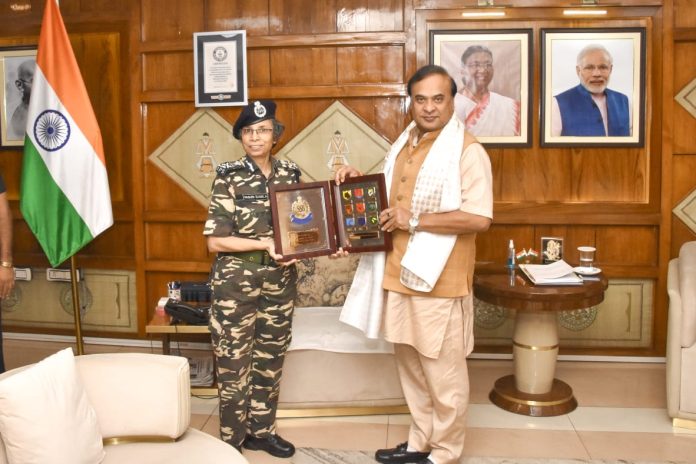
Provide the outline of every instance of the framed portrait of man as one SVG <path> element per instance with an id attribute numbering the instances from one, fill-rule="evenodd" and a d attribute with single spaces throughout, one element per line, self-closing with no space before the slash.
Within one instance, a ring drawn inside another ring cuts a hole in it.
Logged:
<path id="1" fill-rule="evenodd" d="M 11 147 L 22 146 L 24 142 L 29 101 L 31 93 L 36 62 L 36 56 L 37 50 L 35 46 L 28 46 L 24 47 L 0 48 L 0 76 L 2 83 L 0 90 L 0 147 Z"/>
<path id="2" fill-rule="evenodd" d="M 532 66 L 531 39 L 532 29 L 504 30 L 429 30 L 429 49 L 430 63 L 444 67 L 457 84 L 457 93 L 455 97 L 455 111 L 471 133 L 486 146 L 516 146 L 523 147 L 531 145 L 531 103 L 532 95 L 530 73 Z"/>
<path id="3" fill-rule="evenodd" d="M 644 145 L 646 93 L 645 76 L 646 49 L 645 28 L 623 28 L 593 29 L 541 29 L 542 80 L 541 127 L 541 146 L 564 146 L 573 145 L 639 147 Z"/>

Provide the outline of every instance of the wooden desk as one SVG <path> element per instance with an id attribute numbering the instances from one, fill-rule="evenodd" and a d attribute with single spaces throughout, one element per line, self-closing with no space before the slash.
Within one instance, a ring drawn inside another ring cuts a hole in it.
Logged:
<path id="1" fill-rule="evenodd" d="M 599 281 L 587 281 L 582 285 L 554 286 L 536 286 L 520 273 L 505 270 L 498 273 L 476 274 L 474 278 L 474 295 L 479 299 L 488 303 L 516 310 L 513 346 L 514 375 L 508 375 L 497 380 L 489 396 L 493 403 L 504 409 L 515 413 L 539 417 L 565 414 L 575 409 L 577 404 L 570 386 L 561 380 L 554 378 L 558 349 L 558 335 L 556 311 L 586 308 L 601 303 L 604 298 L 604 292 L 608 285 L 607 279 L 601 274 Z"/>
<path id="2" fill-rule="evenodd" d="M 146 327 L 146 333 L 151 334 L 159 334 L 162 338 L 162 353 L 168 356 L 171 352 L 171 334 L 209 334 L 208 325 L 189 325 L 183 324 L 171 325 L 171 316 L 155 314 Z M 205 387 L 195 386 L 191 386 L 191 393 L 195 395 L 212 396 L 216 396 L 218 393 L 216 386 Z"/>

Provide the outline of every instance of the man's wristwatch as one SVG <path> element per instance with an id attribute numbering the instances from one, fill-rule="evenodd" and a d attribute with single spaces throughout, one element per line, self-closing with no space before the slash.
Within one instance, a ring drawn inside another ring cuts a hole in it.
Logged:
<path id="1" fill-rule="evenodd" d="M 416 213 L 411 216 L 408 223 L 409 227 L 409 229 L 408 230 L 410 234 L 414 234 L 419 224 L 419 215 L 420 214 Z"/>

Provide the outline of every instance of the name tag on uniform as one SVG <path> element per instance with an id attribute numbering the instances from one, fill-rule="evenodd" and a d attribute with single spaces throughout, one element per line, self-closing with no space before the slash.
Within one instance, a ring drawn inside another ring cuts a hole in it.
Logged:
<path id="1" fill-rule="evenodd" d="M 236 200 L 248 200 L 246 201 L 255 200 L 265 200 L 269 199 L 268 194 L 263 193 L 265 194 L 236 194 L 235 197 Z"/>

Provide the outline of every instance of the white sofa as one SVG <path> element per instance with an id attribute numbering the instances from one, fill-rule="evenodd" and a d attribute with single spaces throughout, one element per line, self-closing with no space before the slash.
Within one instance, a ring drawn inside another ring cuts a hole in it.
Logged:
<path id="1" fill-rule="evenodd" d="M 279 402 L 279 417 L 315 415 L 372 414 L 402 413 L 407 411 L 397 371 L 391 344 L 381 340 L 367 339 L 362 332 L 339 321 L 340 307 L 298 307 L 295 311 L 291 344 L 287 353 L 282 375 Z"/>
<path id="2" fill-rule="evenodd" d="M 190 427 L 190 386 L 188 361 L 184 357 L 134 353 L 82 355 L 75 358 L 78 375 L 89 402 L 94 410 L 104 444 L 105 457 L 101 463 L 194 464 L 222 463 L 231 464 L 248 464 L 247 460 L 233 447 L 210 435 Z M 0 375 L 0 381 L 32 367 L 26 366 Z M 4 444 L 0 435 L 0 464 L 8 463 Z"/>
<path id="3" fill-rule="evenodd" d="M 292 331 L 292 340 L 284 365 L 279 398 L 279 417 L 316 415 L 357 414 L 370 413 L 381 414 L 407 412 L 398 376 L 391 344 L 378 340 L 367 339 L 362 332 L 339 321 L 340 312 L 360 256 L 355 254 L 346 259 L 329 259 L 325 257 L 299 261 L 298 266 L 298 293 Z"/>
<path id="4" fill-rule="evenodd" d="M 667 336 L 666 367 L 667 401 L 668 413 L 676 427 L 696 428 L 696 240 L 684 244 L 680 250 L 679 257 L 671 260 L 669 264 L 667 285 L 669 298 L 668 327 Z"/>

